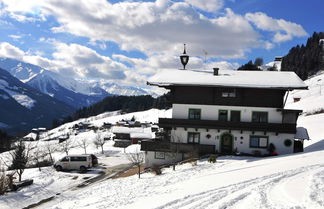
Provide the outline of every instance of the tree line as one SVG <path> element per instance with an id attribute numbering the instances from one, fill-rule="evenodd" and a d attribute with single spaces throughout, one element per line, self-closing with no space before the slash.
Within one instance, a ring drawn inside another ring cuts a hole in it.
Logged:
<path id="1" fill-rule="evenodd" d="M 308 39 L 306 45 L 302 44 L 302 46 L 298 45 L 290 49 L 289 53 L 283 57 L 282 66 L 281 65 L 282 71 L 294 71 L 301 79 L 306 80 L 310 76 L 316 74 L 319 70 L 324 70 L 322 53 L 322 49 L 319 43 L 320 39 L 324 39 L 324 32 L 320 32 L 318 33 L 314 32 L 312 36 Z"/>

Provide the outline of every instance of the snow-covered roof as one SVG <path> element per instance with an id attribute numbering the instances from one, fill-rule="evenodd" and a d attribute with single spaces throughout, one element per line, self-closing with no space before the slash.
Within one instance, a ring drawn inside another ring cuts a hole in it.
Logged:
<path id="1" fill-rule="evenodd" d="M 144 131 L 144 129 L 140 127 L 130 128 L 131 127 L 117 126 L 113 126 L 111 130 L 112 133 L 143 133 Z"/>
<path id="2" fill-rule="evenodd" d="M 132 132 L 134 133 L 130 133 L 130 138 L 134 138 L 145 139 L 151 139 L 153 138 L 152 133 L 136 133 Z"/>
<path id="3" fill-rule="evenodd" d="M 248 71 L 226 70 L 220 70 L 218 75 L 214 76 L 212 72 L 208 71 L 201 71 L 179 70 L 164 70 L 149 79 L 147 83 L 151 85 L 163 87 L 174 86 L 218 86 L 231 87 L 254 88 L 265 88 L 288 89 L 307 89 L 307 85 L 293 72 L 263 71 Z"/>
<path id="4" fill-rule="evenodd" d="M 303 127 L 297 127 L 295 137 L 295 139 L 303 139 L 310 140 L 307 129 Z"/>

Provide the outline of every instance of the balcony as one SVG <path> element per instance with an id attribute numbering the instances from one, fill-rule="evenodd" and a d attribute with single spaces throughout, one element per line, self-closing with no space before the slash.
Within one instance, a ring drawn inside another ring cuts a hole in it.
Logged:
<path id="1" fill-rule="evenodd" d="M 296 134 L 296 124 L 288 123 L 267 123 L 245 122 L 235 122 L 227 121 L 205 120 L 197 120 L 181 119 L 159 118 L 159 126 L 165 128 L 181 127 L 186 128 L 195 128 L 218 129 L 235 130 L 256 131 L 261 131 L 281 133 L 289 133 Z"/>
<path id="2" fill-rule="evenodd" d="M 211 154 L 215 153 L 215 146 L 213 145 L 192 144 L 180 143 L 174 143 L 167 141 L 161 141 L 143 140 L 141 143 L 141 150 L 144 151 L 152 151 L 167 152 L 171 152 L 186 153 L 195 152 L 201 155 L 207 154 Z"/>

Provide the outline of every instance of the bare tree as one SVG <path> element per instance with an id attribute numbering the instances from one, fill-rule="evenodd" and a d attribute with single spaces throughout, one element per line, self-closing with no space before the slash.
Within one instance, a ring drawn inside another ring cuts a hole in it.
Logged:
<path id="1" fill-rule="evenodd" d="M 101 147 L 101 151 L 103 155 L 104 154 L 104 150 L 103 147 L 106 142 L 104 137 L 103 137 L 101 133 L 98 132 L 95 137 L 94 141 L 92 142 L 95 144 L 96 148 L 97 148 Z"/>
<path id="2" fill-rule="evenodd" d="M 168 153 L 168 154 L 172 160 L 172 163 L 173 169 L 175 172 L 175 169 L 178 157 L 180 152 L 179 151 L 179 145 L 181 137 L 176 135 L 172 135 L 172 139 L 171 137 L 174 146 L 172 146 L 171 152 Z"/>
<path id="3" fill-rule="evenodd" d="M 45 145 L 45 152 L 49 157 L 52 165 L 53 163 L 54 165 L 54 162 L 53 153 L 57 151 L 57 147 L 52 143 L 48 141 Z"/>
<path id="4" fill-rule="evenodd" d="M 67 139 L 66 140 L 60 143 L 61 147 L 61 151 L 66 153 L 67 156 L 69 152 L 74 146 L 71 140 Z"/>
<path id="5" fill-rule="evenodd" d="M 86 138 L 82 138 L 81 141 L 80 139 L 78 143 L 77 143 L 79 147 L 84 149 L 84 153 L 87 154 L 86 149 L 87 151 L 87 148 L 90 144 L 88 140 Z"/>
<path id="6" fill-rule="evenodd" d="M 35 164 L 39 169 L 40 172 L 41 170 L 42 162 L 44 162 L 45 158 L 47 154 L 47 153 L 42 146 L 38 146 L 36 145 L 35 149 L 34 149 L 32 154 L 31 156 L 31 160 L 32 160 L 37 163 Z"/>
<path id="7" fill-rule="evenodd" d="M 7 176 L 6 177 L 6 173 L 5 170 L 1 164 L 0 165 L 0 195 L 3 195 L 9 188 L 9 180 Z"/>
<path id="8" fill-rule="evenodd" d="M 138 176 L 140 179 L 140 168 L 142 164 L 144 161 L 144 152 L 141 152 L 137 150 L 136 152 L 128 153 L 127 154 L 127 158 L 131 161 L 134 166 L 137 166 L 138 170 Z"/>
<path id="9" fill-rule="evenodd" d="M 17 173 L 19 177 L 19 181 L 21 181 L 22 175 L 26 167 L 29 160 L 29 153 L 31 149 L 30 143 L 26 148 L 26 146 L 21 139 L 16 146 L 15 150 L 12 152 L 10 152 L 10 154 L 12 158 L 12 163 L 9 167 L 8 169 L 11 170 L 16 170 Z"/>

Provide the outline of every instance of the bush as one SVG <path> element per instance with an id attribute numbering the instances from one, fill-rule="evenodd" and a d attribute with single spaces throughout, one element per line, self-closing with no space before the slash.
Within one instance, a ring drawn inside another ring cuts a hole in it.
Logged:
<path id="1" fill-rule="evenodd" d="M 156 165 L 153 165 L 152 169 L 151 167 L 152 172 L 156 175 L 161 175 L 162 173 L 162 171 L 160 167 Z"/>
<path id="2" fill-rule="evenodd" d="M 193 166 L 197 166 L 197 160 L 195 160 L 191 162 L 192 167 Z"/>
<path id="3" fill-rule="evenodd" d="M 210 155 L 208 158 L 208 162 L 211 163 L 215 163 L 217 158 L 217 155 Z"/>
<path id="4" fill-rule="evenodd" d="M 51 166 L 54 164 L 48 159 L 44 159 L 42 160 L 41 160 L 32 164 L 30 164 L 26 167 L 29 168 L 37 168 Z"/>

